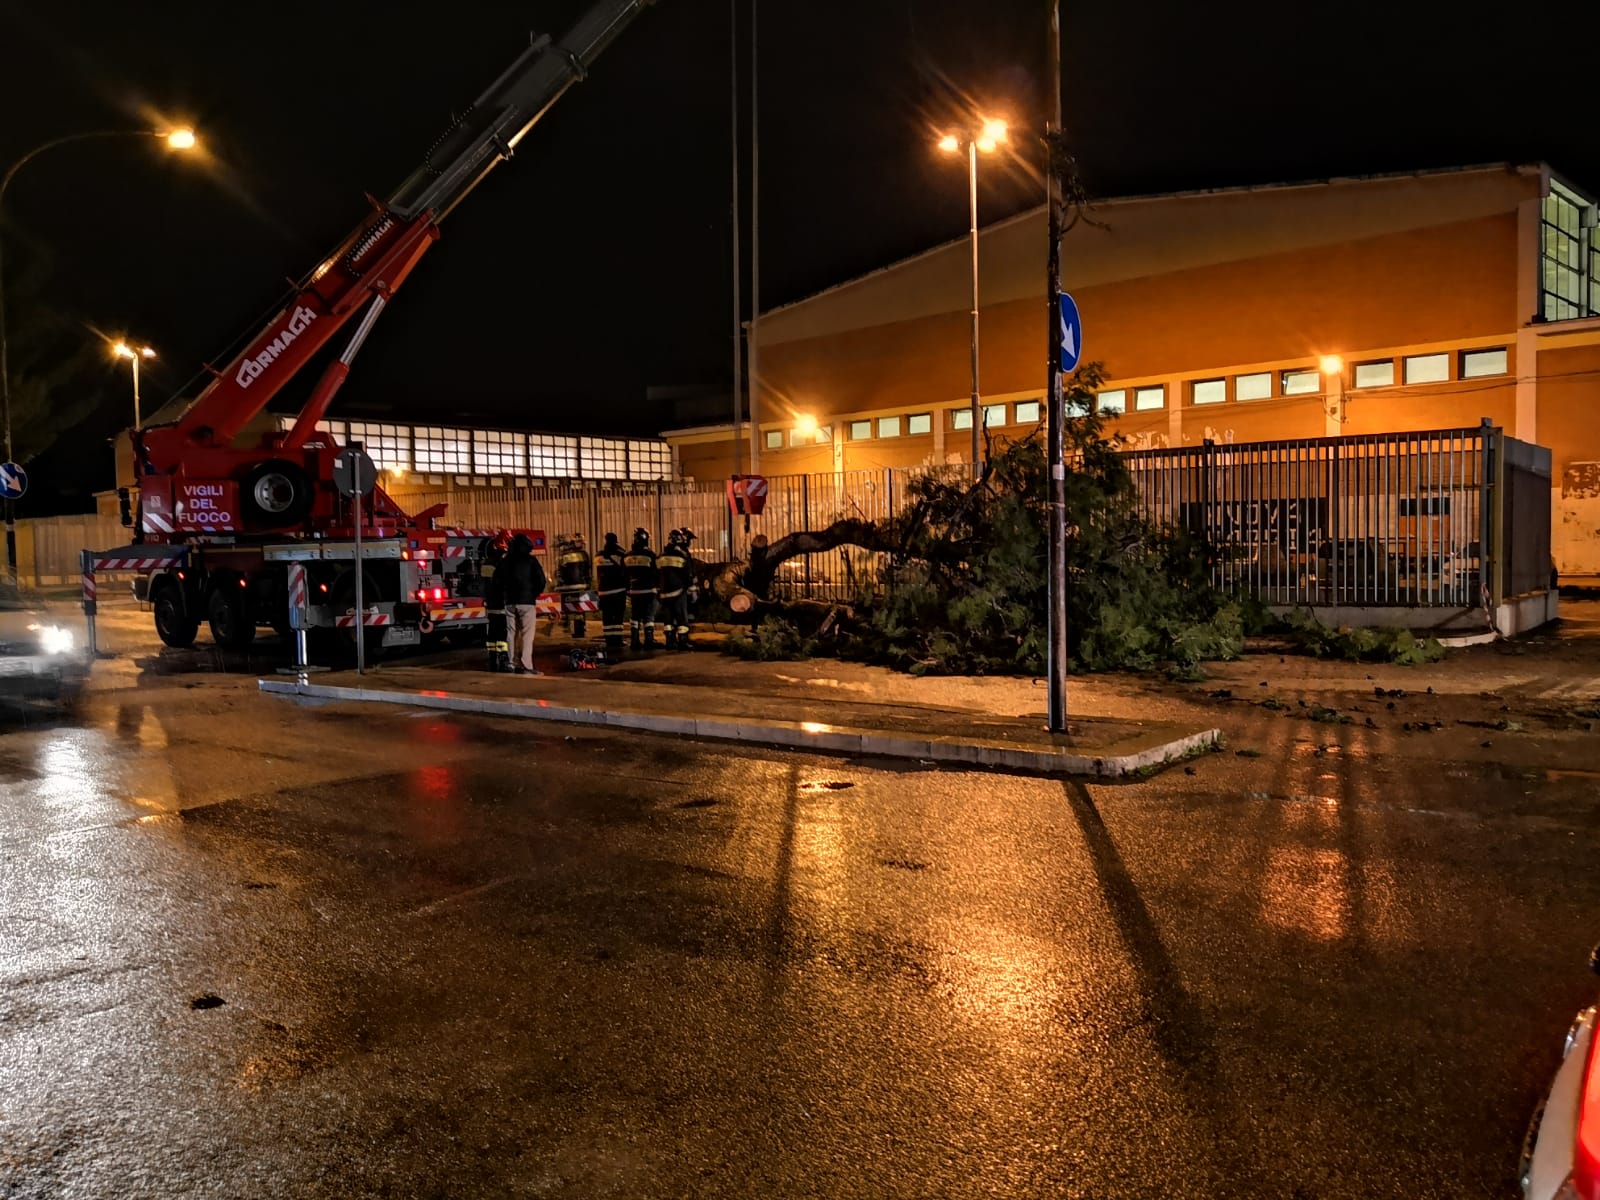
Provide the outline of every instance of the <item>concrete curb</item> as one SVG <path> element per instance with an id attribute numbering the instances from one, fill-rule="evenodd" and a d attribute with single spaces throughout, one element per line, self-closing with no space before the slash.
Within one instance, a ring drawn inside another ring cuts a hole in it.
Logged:
<path id="1" fill-rule="evenodd" d="M 631 730 L 764 745 L 807 752 L 890 757 L 1046 774 L 1118 778 L 1140 773 L 1216 747 L 1221 731 L 1212 729 L 1132 746 L 1126 753 L 1093 755 L 1053 746 L 1033 747 L 984 738 L 908 737 L 897 733 L 765 718 L 702 717 L 631 711 L 612 711 L 559 705 L 539 700 L 501 700 L 441 691 L 407 691 L 315 684 L 301 679 L 259 679 L 261 693 L 337 701 L 383 703 L 605 728 Z"/>

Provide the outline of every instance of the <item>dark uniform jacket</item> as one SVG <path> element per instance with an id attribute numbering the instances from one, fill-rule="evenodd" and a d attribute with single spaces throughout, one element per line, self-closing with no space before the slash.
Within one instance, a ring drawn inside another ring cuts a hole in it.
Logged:
<path id="1" fill-rule="evenodd" d="M 629 594 L 650 594 L 656 591 L 658 580 L 657 557 L 648 547 L 635 547 L 630 550 L 624 559 L 628 581 Z"/>
<path id="2" fill-rule="evenodd" d="M 602 549 L 597 560 L 597 591 L 602 595 L 614 594 L 625 591 L 628 586 L 628 571 L 625 560 L 625 553 L 620 546 L 610 549 Z"/>
<path id="3" fill-rule="evenodd" d="M 695 561 L 687 547 L 669 544 L 657 558 L 661 599 L 671 599 L 683 593 L 692 584 Z"/>
<path id="4" fill-rule="evenodd" d="M 591 585 L 591 561 L 588 552 L 575 546 L 568 546 L 560 555 L 557 564 L 557 585 L 559 590 L 565 592 L 580 592 L 588 590 Z"/>

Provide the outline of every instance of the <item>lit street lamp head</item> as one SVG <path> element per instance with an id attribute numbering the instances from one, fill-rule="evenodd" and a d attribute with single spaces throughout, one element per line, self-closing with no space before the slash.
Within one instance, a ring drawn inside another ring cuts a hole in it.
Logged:
<path id="1" fill-rule="evenodd" d="M 938 148 L 945 152 L 952 153 L 958 151 L 961 147 L 961 141 L 952 134 L 947 134 L 942 137 L 938 143 Z"/>
<path id="2" fill-rule="evenodd" d="M 134 352 L 125 342 L 117 342 L 113 347 L 113 352 L 117 357 L 130 359 L 134 357 Z"/>
<path id="3" fill-rule="evenodd" d="M 197 136 L 191 127 L 179 127 L 171 130 L 162 135 L 168 147 L 173 150 L 186 151 L 195 148 L 197 144 Z"/>

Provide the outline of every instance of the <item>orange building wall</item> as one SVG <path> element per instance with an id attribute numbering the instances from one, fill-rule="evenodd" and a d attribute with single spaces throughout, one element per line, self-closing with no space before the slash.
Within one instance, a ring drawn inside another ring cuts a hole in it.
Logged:
<path id="1" fill-rule="evenodd" d="M 1105 285 L 1074 293 L 1084 317 L 1086 357 L 1103 362 L 1113 379 L 1145 378 L 1237 364 L 1308 360 L 1325 353 L 1493 335 L 1516 327 L 1516 218 L 1506 215 Z M 762 348 L 762 366 L 771 395 L 764 399 L 764 415 L 776 419 L 803 412 L 819 415 L 957 403 L 968 387 L 968 325 L 965 313 L 951 314 Z M 985 308 L 982 315 L 983 390 L 987 396 L 1036 389 L 1043 385 L 1043 302 L 1031 299 Z M 1273 437 L 1271 415 L 1239 419 Z"/>
<path id="2" fill-rule="evenodd" d="M 1571 462 L 1600 461 L 1600 345 L 1541 349 L 1538 358 L 1538 376 L 1537 442 L 1552 449 L 1554 477 L 1558 483 L 1564 470 Z"/>

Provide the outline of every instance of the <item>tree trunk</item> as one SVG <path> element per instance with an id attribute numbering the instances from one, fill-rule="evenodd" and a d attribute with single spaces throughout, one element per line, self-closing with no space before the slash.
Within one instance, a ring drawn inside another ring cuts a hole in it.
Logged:
<path id="1" fill-rule="evenodd" d="M 866 550 L 893 554 L 902 550 L 897 537 L 890 531 L 871 521 L 847 519 L 835 523 L 822 530 L 793 532 L 769 544 L 763 534 L 752 539 L 750 560 L 725 563 L 712 582 L 713 592 L 730 605 L 741 592 L 750 594 L 762 601 L 768 601 L 777 570 L 783 563 L 801 555 L 827 552 L 843 546 L 855 546 Z"/>

